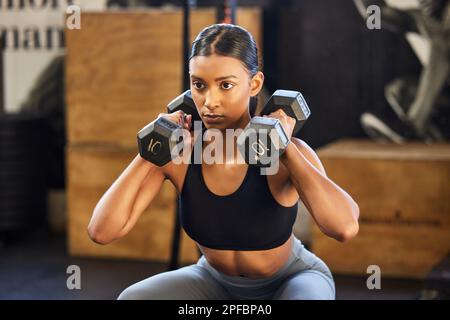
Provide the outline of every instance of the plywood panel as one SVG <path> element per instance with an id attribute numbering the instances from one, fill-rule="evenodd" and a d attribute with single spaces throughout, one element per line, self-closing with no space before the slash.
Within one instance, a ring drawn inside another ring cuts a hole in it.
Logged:
<path id="1" fill-rule="evenodd" d="M 83 27 L 79 30 L 66 30 L 67 48 L 66 80 L 67 115 L 68 139 L 70 143 L 103 142 L 131 147 L 136 144 L 136 133 L 148 123 L 155 119 L 158 113 L 164 112 L 168 103 L 183 90 L 181 86 L 183 64 L 182 55 L 182 13 L 178 10 L 150 10 L 141 12 L 113 13 L 83 13 Z M 260 28 L 261 14 L 259 9 L 251 8 L 240 8 L 237 12 L 237 22 L 252 32 L 261 49 L 261 32 Z M 199 9 L 192 12 L 191 41 L 202 28 L 215 22 L 215 9 Z"/>
<path id="2" fill-rule="evenodd" d="M 424 277 L 436 263 L 450 252 L 450 144 L 430 145 L 413 143 L 400 146 L 380 144 L 363 140 L 343 140 L 322 148 L 317 152 L 326 169 L 328 176 L 351 195 L 360 207 L 360 233 L 348 243 L 340 243 L 327 237 L 315 226 L 313 232 L 313 250 L 327 262 L 333 271 L 342 273 L 365 274 L 368 266 L 372 264 L 379 265 L 384 276 L 411 277 Z"/>
<path id="3" fill-rule="evenodd" d="M 173 185 L 166 179 L 161 190 L 153 202 L 142 215 L 136 225 L 126 236 L 107 245 L 94 244 L 87 235 L 87 226 L 92 215 L 93 210 L 103 194 L 126 167 L 136 155 L 135 150 L 108 146 L 99 146 L 70 146 L 67 151 L 68 159 L 68 195 L 69 223 L 69 250 L 72 255 L 83 256 L 147 259 L 162 261 L 168 261 L 170 255 L 174 221 L 176 191 Z M 195 244 L 183 231 L 182 240 L 182 246 L 180 250 L 180 262 L 185 263 L 195 262 L 198 258 L 198 252 Z"/>
<path id="4" fill-rule="evenodd" d="M 67 51 L 66 72 L 67 127 L 68 133 L 68 167 L 69 248 L 72 255 L 165 260 L 169 258 L 175 210 L 175 189 L 167 180 L 160 193 L 151 205 L 143 214 L 137 224 L 127 236 L 106 246 L 94 244 L 87 236 L 86 228 L 96 204 L 107 189 L 137 154 L 136 133 L 159 114 L 165 112 L 166 104 L 181 92 L 182 67 L 182 14 L 180 10 L 154 10 L 122 12 L 83 13 L 83 22 L 81 30 L 66 30 Z M 254 35 L 259 47 L 262 48 L 261 13 L 257 8 L 238 8 L 237 13 L 237 23 L 249 30 Z M 201 29 L 215 22 L 215 9 L 198 9 L 191 12 L 191 42 Z M 189 263 L 198 260 L 198 250 L 183 231 L 180 257 L 181 263 Z"/>

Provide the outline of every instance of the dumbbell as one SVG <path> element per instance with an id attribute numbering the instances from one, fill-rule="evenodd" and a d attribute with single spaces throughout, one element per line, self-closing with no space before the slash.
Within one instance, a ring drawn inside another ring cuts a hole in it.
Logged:
<path id="1" fill-rule="evenodd" d="M 311 113 L 309 108 L 304 98 L 300 92 L 287 90 L 276 90 L 262 109 L 261 116 L 253 117 L 237 140 L 238 148 L 245 160 L 247 164 L 263 167 L 269 167 L 274 159 L 282 155 L 290 141 L 279 120 L 274 118 L 261 117 L 275 111 L 281 109 L 290 117 L 296 119 L 296 124 L 291 135 L 295 136 L 303 126 Z"/>
<path id="2" fill-rule="evenodd" d="M 179 133 L 175 132 L 183 127 L 163 117 L 159 117 L 139 131 L 137 135 L 138 148 L 140 156 L 146 160 L 158 166 L 163 166 L 172 160 L 172 152 L 175 155 L 179 155 L 182 150 L 182 137 L 181 130 Z M 172 113 L 180 110 L 187 114 L 192 114 L 192 124 L 195 121 L 201 120 L 196 108 L 189 89 L 183 93 L 174 99 L 168 104 L 167 109 L 168 113 Z"/>
<path id="3" fill-rule="evenodd" d="M 172 113 L 177 111 L 180 110 L 187 114 L 193 115 L 192 116 L 192 123 L 194 123 L 194 121 L 201 121 L 200 115 L 199 115 L 192 97 L 191 92 L 190 90 L 186 90 L 185 92 L 181 94 L 170 102 L 167 107 L 167 109 L 168 113 Z M 191 129 L 191 131 L 193 127 L 192 125 Z"/>

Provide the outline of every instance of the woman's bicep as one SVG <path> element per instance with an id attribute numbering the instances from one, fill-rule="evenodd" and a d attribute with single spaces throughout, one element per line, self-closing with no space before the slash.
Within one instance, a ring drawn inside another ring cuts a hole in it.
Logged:
<path id="1" fill-rule="evenodd" d="M 313 149 L 305 142 L 303 140 L 293 137 L 292 141 L 297 148 L 312 165 L 317 169 L 325 176 L 327 176 L 326 173 L 325 169 L 320 159 Z"/>
<path id="2" fill-rule="evenodd" d="M 142 183 L 140 187 L 137 195 L 130 215 L 128 220 L 125 225 L 122 229 L 121 236 L 125 235 L 131 230 L 138 220 L 142 214 L 149 206 L 159 192 L 166 178 L 165 174 L 162 167 L 154 167 L 147 175 Z"/>

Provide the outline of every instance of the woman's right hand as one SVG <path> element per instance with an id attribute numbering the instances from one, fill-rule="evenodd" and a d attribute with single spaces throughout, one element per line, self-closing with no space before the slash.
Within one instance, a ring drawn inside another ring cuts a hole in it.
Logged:
<path id="1" fill-rule="evenodd" d="M 192 115 L 188 114 L 185 114 L 183 111 L 179 110 L 172 113 L 159 113 L 157 118 L 162 117 L 182 127 L 183 129 L 190 130 L 190 129 L 192 125 Z"/>
<path id="2" fill-rule="evenodd" d="M 179 110 L 172 113 L 162 113 L 158 114 L 158 118 L 163 117 L 168 120 L 178 125 L 184 129 L 182 133 L 183 137 L 183 143 L 184 145 L 182 149 L 185 150 L 191 150 L 193 145 L 193 138 L 190 131 L 192 124 L 192 115 L 183 113 L 183 111 Z M 189 155 L 183 152 L 180 154 L 183 157 Z"/>

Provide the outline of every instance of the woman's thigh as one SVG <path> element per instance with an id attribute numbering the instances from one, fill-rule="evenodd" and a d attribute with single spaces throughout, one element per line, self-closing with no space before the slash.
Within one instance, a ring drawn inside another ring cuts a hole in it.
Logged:
<path id="1" fill-rule="evenodd" d="M 333 280 L 323 273 L 321 271 L 308 269 L 297 273 L 285 280 L 281 285 L 272 298 L 275 300 L 335 300 L 335 288 Z"/>
<path id="2" fill-rule="evenodd" d="M 230 298 L 228 292 L 202 267 L 195 265 L 191 265 L 177 270 L 161 273 L 153 276 L 134 284 L 123 291 L 118 298 L 120 300 L 139 300 L 143 299 L 148 300 L 201 300 L 212 299 L 221 300 Z"/>

